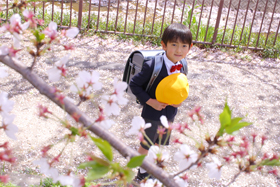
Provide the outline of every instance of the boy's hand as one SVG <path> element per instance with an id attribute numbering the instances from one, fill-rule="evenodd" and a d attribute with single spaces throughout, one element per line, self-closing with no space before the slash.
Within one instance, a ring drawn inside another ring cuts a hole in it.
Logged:
<path id="1" fill-rule="evenodd" d="M 155 99 L 149 99 L 146 103 L 152 107 L 156 110 L 160 111 L 165 108 L 168 104 L 162 103 L 158 101 Z"/>
<path id="2" fill-rule="evenodd" d="M 181 106 L 181 102 L 180 104 L 175 104 L 169 105 L 174 107 L 177 108 L 180 106 Z"/>

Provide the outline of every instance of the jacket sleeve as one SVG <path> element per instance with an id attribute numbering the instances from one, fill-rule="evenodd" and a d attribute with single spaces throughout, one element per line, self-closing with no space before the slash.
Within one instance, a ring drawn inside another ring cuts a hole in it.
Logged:
<path id="1" fill-rule="evenodd" d="M 150 96 L 145 90 L 152 74 L 154 65 L 153 60 L 150 60 L 143 63 L 142 70 L 132 78 L 129 85 L 132 92 L 135 95 L 142 105 L 146 104 L 147 101 L 151 98 Z"/>

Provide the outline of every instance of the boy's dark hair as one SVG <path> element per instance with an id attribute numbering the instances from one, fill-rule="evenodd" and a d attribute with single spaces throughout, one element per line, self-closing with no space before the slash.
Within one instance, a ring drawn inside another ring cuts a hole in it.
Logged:
<path id="1" fill-rule="evenodd" d="M 165 43 L 163 44 L 167 45 L 167 42 L 175 42 L 179 39 L 182 43 L 186 43 L 190 45 L 191 45 L 192 41 L 192 34 L 188 27 L 182 24 L 178 23 L 174 23 L 170 25 L 165 29 L 161 40 Z"/>

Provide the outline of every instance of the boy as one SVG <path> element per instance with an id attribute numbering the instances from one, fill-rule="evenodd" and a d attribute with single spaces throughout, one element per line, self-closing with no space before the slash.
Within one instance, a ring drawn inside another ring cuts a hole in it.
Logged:
<path id="1" fill-rule="evenodd" d="M 146 123 L 150 123 L 153 125 L 144 131 L 154 144 L 158 144 L 159 142 L 157 130 L 159 126 L 162 126 L 160 119 L 162 115 L 166 116 L 169 122 L 173 122 L 176 114 L 177 114 L 177 108 L 182 104 L 174 105 L 169 105 L 165 103 L 162 103 L 156 100 L 155 93 L 157 86 L 162 79 L 169 75 L 182 72 L 183 71 L 177 69 L 174 71 L 173 65 L 178 65 L 182 59 L 186 57 L 187 54 L 192 46 L 192 36 L 191 32 L 185 25 L 178 23 L 173 23 L 166 28 L 163 34 L 161 43 L 162 47 L 165 52 L 163 55 L 163 60 L 164 62 L 161 70 L 153 84 L 150 90 L 147 93 L 143 87 L 146 87 L 152 74 L 154 66 L 154 58 L 144 63 L 141 72 L 134 76 L 131 81 L 129 85 L 133 94 L 135 95 L 143 106 L 142 113 L 141 115 L 144 119 Z M 141 143 L 138 152 L 141 154 L 147 154 L 149 147 Z M 148 173 L 140 173 L 140 170 L 138 170 L 137 179 L 141 180 L 148 176 Z M 164 142 L 167 137 L 167 133 L 163 135 L 161 142 Z M 166 146 L 169 144 L 169 138 L 168 138 Z M 145 139 L 148 143 L 150 142 Z"/>

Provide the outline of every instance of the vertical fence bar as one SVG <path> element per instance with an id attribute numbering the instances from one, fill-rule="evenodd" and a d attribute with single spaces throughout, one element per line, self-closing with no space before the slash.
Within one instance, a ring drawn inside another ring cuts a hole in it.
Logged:
<path id="1" fill-rule="evenodd" d="M 36 8 L 35 4 L 37 3 L 35 2 L 33 2 L 33 11 L 35 15 Z"/>
<path id="2" fill-rule="evenodd" d="M 262 19 L 260 29 L 258 34 L 258 38 L 256 44 L 256 48 L 257 48 L 260 36 L 263 23 L 263 22 L 266 12 L 268 1 L 268 0 L 266 2 L 265 9 L 264 10 Z"/>
<path id="3" fill-rule="evenodd" d="M 107 14 L 106 27 L 106 33 L 108 29 L 108 27 L 109 16 L 110 6 L 110 0 L 108 0 L 108 5 Z"/>
<path id="4" fill-rule="evenodd" d="M 115 34 L 117 30 L 118 17 L 119 9 L 119 1 L 121 0 L 116 0 L 118 1 L 117 6 L 116 20 L 115 23 Z M 138 0 L 137 1 L 138 3 Z"/>
<path id="5" fill-rule="evenodd" d="M 211 16 L 213 5 L 214 0 L 212 0 L 211 7 L 208 19 L 207 24 L 206 32 L 204 40 L 205 43 L 206 40 L 208 31 L 210 19 L 211 19 Z"/>
<path id="6" fill-rule="evenodd" d="M 276 31 L 275 39 L 274 40 L 273 45 L 275 45 L 278 33 L 280 25 L 280 20 L 278 26 L 278 27 Z"/>
<path id="7" fill-rule="evenodd" d="M 54 8 L 54 0 L 52 2 L 52 22 L 53 20 Z"/>
<path id="8" fill-rule="evenodd" d="M 71 0 L 70 5 L 70 23 L 69 27 L 71 28 L 72 22 L 71 24 L 72 20 L 72 8 L 73 0 Z"/>
<path id="9" fill-rule="evenodd" d="M 78 28 L 81 29 L 82 21 L 82 16 L 83 4 L 83 0 L 79 0 L 79 5 L 78 20 Z"/>
<path id="10" fill-rule="evenodd" d="M 144 27 L 145 28 L 146 14 L 147 12 L 148 0 L 146 0 L 146 3 L 144 16 L 143 27 L 142 34 L 144 34 L 144 29 L 145 31 Z"/>
<path id="11" fill-rule="evenodd" d="M 160 37 L 162 35 L 163 27 L 165 15 L 166 8 L 166 4 L 167 0 L 165 0 L 164 10 L 163 15 L 161 27 Z"/>
<path id="12" fill-rule="evenodd" d="M 182 12 L 181 18 L 181 22 L 180 23 L 182 24 L 184 13 L 185 6 L 186 0 L 184 0 Z"/>
<path id="13" fill-rule="evenodd" d="M 89 30 L 90 25 L 91 11 L 91 0 L 89 2 L 89 8 L 88 19 L 88 23 L 87 30 Z M 71 0 L 71 4 L 72 2 L 72 0 Z"/>
<path id="14" fill-rule="evenodd" d="M 154 22 L 156 14 L 157 2 L 157 0 L 155 2 L 155 6 L 153 18 L 152 27 L 151 34 L 153 34 Z"/>
<path id="15" fill-rule="evenodd" d="M 45 1 L 43 1 L 43 16 L 42 17 L 44 21 L 45 9 Z"/>
<path id="16" fill-rule="evenodd" d="M 213 45 L 216 41 L 217 36 L 218 32 L 219 25 L 222 12 L 223 4 L 224 4 L 224 0 L 220 0 L 219 8 L 218 11 L 216 23 L 212 42 Z"/>
<path id="17" fill-rule="evenodd" d="M 61 15 L 60 26 L 62 26 L 63 12 L 63 0 L 61 0 Z"/>
<path id="18" fill-rule="evenodd" d="M 134 23 L 133 34 L 135 34 L 135 29 L 137 16 L 138 6 L 138 2 L 140 1 L 136 0 L 136 7 L 135 14 Z"/>
<path id="19" fill-rule="evenodd" d="M 191 13 L 189 21 L 189 28 L 191 28 L 192 19 L 193 13 L 194 8 L 196 0 L 193 0 L 193 5 L 192 6 Z"/>
<path id="20" fill-rule="evenodd" d="M 173 22 L 174 16 L 176 4 L 176 0 L 174 2 L 173 12 L 172 14 L 171 25 Z"/>
<path id="21" fill-rule="evenodd" d="M 203 11 L 204 4 L 204 0 L 202 2 L 202 3 L 200 15 L 199 20 L 197 31 L 196 36 L 196 40 L 194 41 L 197 41 L 199 31 L 201 19 Z"/>
<path id="22" fill-rule="evenodd" d="M 232 1 L 233 0 L 230 0 L 229 5 L 227 16 L 225 24 L 225 26 L 222 39 L 221 43 L 222 45 L 224 41 L 225 31 L 226 33 L 227 24 L 229 16 L 230 9 Z"/>
<path id="23" fill-rule="evenodd" d="M 126 33 L 127 17 L 128 17 L 129 5 L 129 0 L 127 0 L 127 6 L 126 11 L 125 24 L 124 29 L 124 33 Z"/>
<path id="24" fill-rule="evenodd" d="M 276 6 L 277 6 L 277 0 L 275 0 L 275 2 L 272 15 L 268 30 L 266 39 L 265 44 L 266 46 L 268 38 L 270 31 L 273 20 L 274 15 Z"/>
<path id="25" fill-rule="evenodd" d="M 250 2 L 250 0 L 248 0 L 248 2 L 247 6 L 244 20 L 241 33 L 239 41 L 239 44 L 241 42 L 243 33 L 245 26 L 247 16 Z"/>
<path id="26" fill-rule="evenodd" d="M 100 12 L 100 5 L 101 7 L 100 3 L 101 5 L 101 0 L 99 0 L 98 9 L 98 14 L 97 21 L 96 32 L 99 28 L 99 24 Z"/>
<path id="27" fill-rule="evenodd" d="M 6 23 L 8 20 L 8 0 L 6 2 Z"/>
<path id="28" fill-rule="evenodd" d="M 249 47 L 250 39 L 253 26 L 253 21 L 254 23 L 255 16 L 257 9 L 259 0 L 257 0 L 257 1 L 254 13 L 252 21 L 250 30 L 248 40 L 247 47 Z"/>
<path id="29" fill-rule="evenodd" d="M 9 5 L 9 0 L 7 0 L 6 5 L 6 23 L 8 21 L 8 17 L 9 11 L 8 12 L 9 8 L 8 9 Z"/>
<path id="30" fill-rule="evenodd" d="M 232 41 L 234 36 L 235 29 L 238 16 L 240 6 L 241 0 L 239 0 L 239 2 L 237 10 L 234 24 L 233 29 L 232 35 L 231 38 L 230 45 L 232 45 Z"/>

